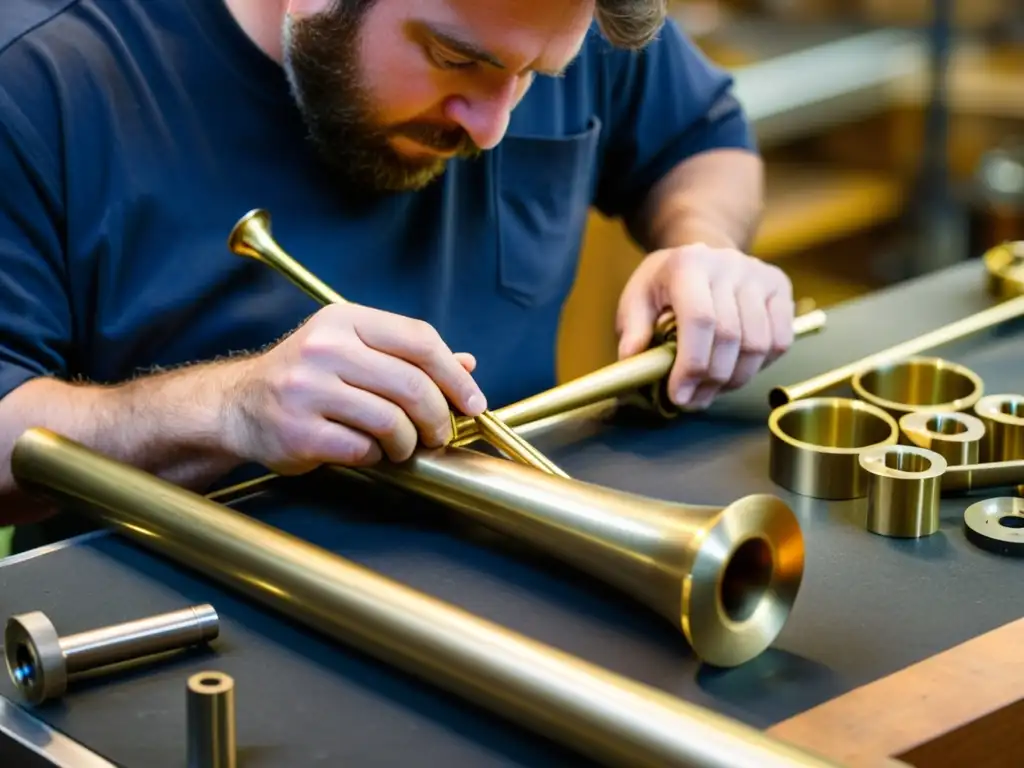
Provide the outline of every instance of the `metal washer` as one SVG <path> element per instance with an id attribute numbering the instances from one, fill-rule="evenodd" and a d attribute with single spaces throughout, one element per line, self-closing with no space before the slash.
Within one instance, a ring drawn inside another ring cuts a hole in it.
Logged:
<path id="1" fill-rule="evenodd" d="M 1024 557 L 1024 499 L 1013 497 L 998 497 L 980 501 L 968 507 L 964 514 L 964 528 L 966 538 L 977 547 L 1000 555 L 1016 557 Z"/>

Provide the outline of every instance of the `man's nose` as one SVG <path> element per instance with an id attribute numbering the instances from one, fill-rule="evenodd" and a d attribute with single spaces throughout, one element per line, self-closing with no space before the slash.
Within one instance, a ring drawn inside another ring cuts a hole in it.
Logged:
<path id="1" fill-rule="evenodd" d="M 503 80 L 499 87 L 494 87 L 461 97 L 450 103 L 449 110 L 449 117 L 459 123 L 476 145 L 483 150 L 492 149 L 501 141 L 507 131 L 511 112 L 519 99 L 521 85 L 518 79 L 513 77 Z"/>

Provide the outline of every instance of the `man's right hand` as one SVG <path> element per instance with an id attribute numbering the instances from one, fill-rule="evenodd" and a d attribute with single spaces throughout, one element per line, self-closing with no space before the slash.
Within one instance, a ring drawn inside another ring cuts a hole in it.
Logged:
<path id="1" fill-rule="evenodd" d="M 470 355 L 452 353 L 431 325 L 418 320 L 354 304 L 325 306 L 285 339 L 259 355 L 224 366 L 222 372 L 231 378 L 224 438 L 230 451 L 244 460 L 257 462 L 280 474 L 300 474 L 327 462 L 348 466 L 369 466 L 386 457 L 398 463 L 409 458 L 418 444 L 437 448 L 451 441 L 450 408 L 474 417 L 487 408 L 484 396 L 470 374 L 476 363 Z"/>

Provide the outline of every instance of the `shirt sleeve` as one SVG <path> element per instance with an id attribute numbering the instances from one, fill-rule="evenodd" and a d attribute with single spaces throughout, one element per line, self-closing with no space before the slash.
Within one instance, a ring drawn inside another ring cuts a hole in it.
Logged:
<path id="1" fill-rule="evenodd" d="M 0 83 L 0 398 L 28 380 L 43 375 L 67 376 L 67 361 L 73 330 L 64 256 L 59 167 L 51 144 L 47 144 L 33 127 L 33 122 Z"/>
<path id="2" fill-rule="evenodd" d="M 733 93 L 733 79 L 728 73 L 712 64 L 670 18 L 656 40 L 639 52 L 614 51 L 609 44 L 602 52 L 599 64 L 603 69 L 603 121 L 607 131 L 603 165 L 594 200 L 595 207 L 608 217 L 626 216 L 640 203 L 654 184 L 679 163 L 704 151 L 721 148 L 733 148 L 756 151 L 756 141 L 743 109 Z"/>

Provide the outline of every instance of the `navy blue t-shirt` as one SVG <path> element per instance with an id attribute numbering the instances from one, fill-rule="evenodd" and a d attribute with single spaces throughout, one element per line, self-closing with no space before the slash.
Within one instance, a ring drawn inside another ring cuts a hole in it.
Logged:
<path id="1" fill-rule="evenodd" d="M 317 309 L 317 304 L 271 269 L 228 252 L 226 239 L 234 223 L 251 208 L 269 209 L 276 238 L 295 258 L 349 300 L 430 321 L 453 349 L 478 357 L 478 380 L 492 408 L 535 393 L 554 383 L 556 328 L 573 279 L 589 206 L 613 217 L 628 213 L 657 179 L 684 158 L 713 147 L 752 147 L 751 131 L 730 92 L 731 79 L 708 63 L 672 23 L 642 54 L 615 50 L 594 31 L 564 78 L 539 78 L 513 113 L 508 135 L 497 148 L 474 160 L 453 162 L 441 180 L 420 192 L 392 195 L 357 208 L 346 202 L 308 144 L 282 69 L 247 39 L 220 0 L 3 0 L 0 16 L 0 397 L 40 373 L 109 384 L 158 366 L 172 366 L 263 347 L 281 337 Z"/>

